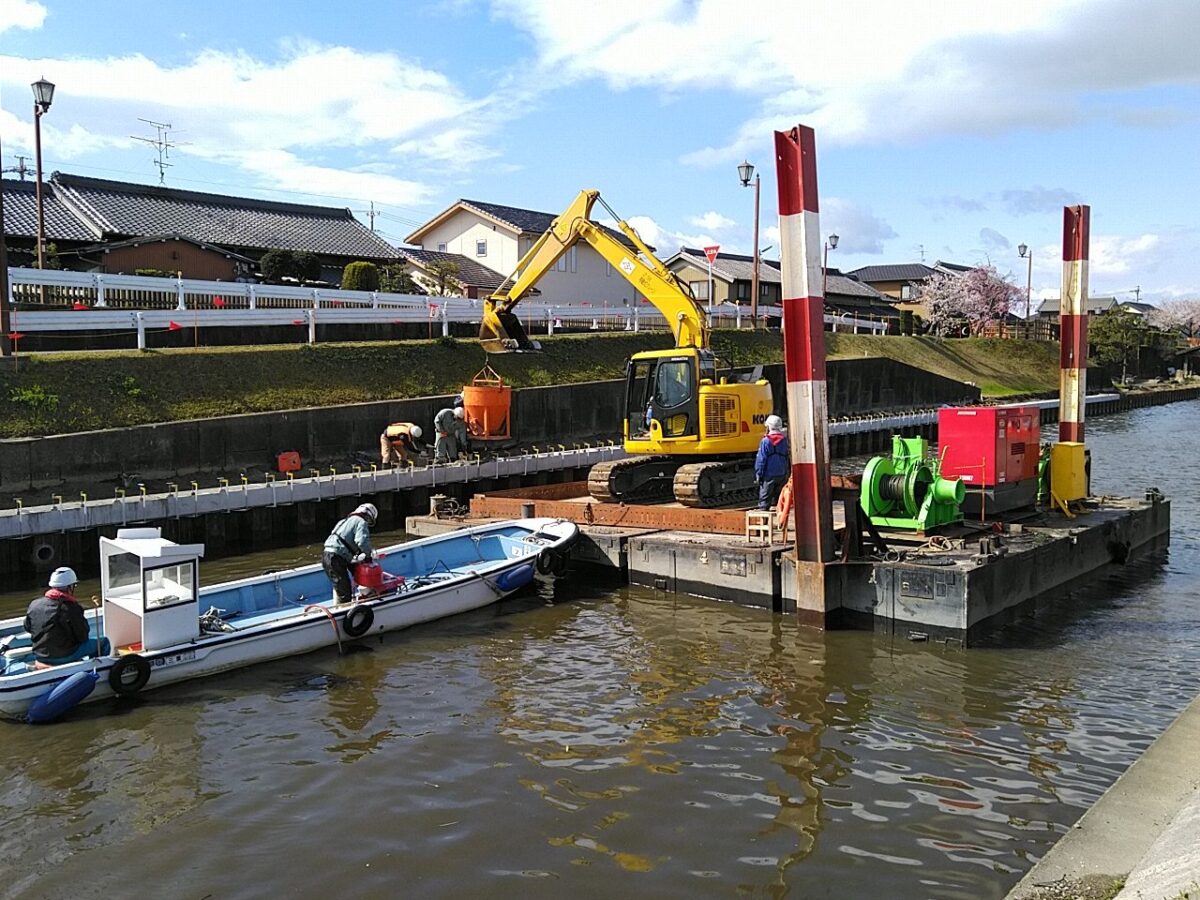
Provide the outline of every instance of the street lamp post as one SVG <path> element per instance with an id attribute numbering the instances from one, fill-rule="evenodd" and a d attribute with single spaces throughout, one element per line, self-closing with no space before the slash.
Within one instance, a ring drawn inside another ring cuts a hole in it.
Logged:
<path id="1" fill-rule="evenodd" d="M 749 186 L 752 176 L 754 180 L 754 194 L 755 198 L 753 238 L 753 261 L 751 295 L 751 313 L 752 329 L 757 329 L 758 325 L 759 273 L 760 268 L 759 263 L 760 258 L 759 243 L 760 195 L 760 176 L 755 175 L 755 167 L 746 160 L 737 169 L 742 186 Z"/>
<path id="2" fill-rule="evenodd" d="M 836 233 L 828 236 L 824 244 L 823 275 L 823 283 L 822 298 L 824 299 L 827 293 L 828 265 L 828 254 L 831 249 L 836 249 L 839 241 L 839 237 Z"/>
<path id="3" fill-rule="evenodd" d="M 1027 285 L 1026 312 L 1025 319 L 1027 328 L 1031 311 L 1031 279 L 1033 252 L 1026 244 L 1022 243 L 1017 247 L 1020 257 L 1027 258 Z"/>
<path id="4" fill-rule="evenodd" d="M 37 269 L 44 269 L 44 250 L 45 244 L 41 146 L 40 121 L 43 114 L 49 109 L 53 99 L 55 85 L 42 78 L 32 84 L 34 99 L 36 176 L 37 250 Z"/>

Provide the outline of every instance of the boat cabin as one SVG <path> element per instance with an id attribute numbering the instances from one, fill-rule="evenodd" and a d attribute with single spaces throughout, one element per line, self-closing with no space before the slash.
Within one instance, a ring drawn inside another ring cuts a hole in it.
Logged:
<path id="1" fill-rule="evenodd" d="M 117 652 L 141 652 L 157 650 L 195 640 L 200 634 L 198 601 L 199 581 L 199 561 L 204 555 L 204 544 L 181 545 L 163 538 L 158 528 L 127 528 L 118 530 L 116 538 L 100 537 L 101 574 L 104 630 Z"/>

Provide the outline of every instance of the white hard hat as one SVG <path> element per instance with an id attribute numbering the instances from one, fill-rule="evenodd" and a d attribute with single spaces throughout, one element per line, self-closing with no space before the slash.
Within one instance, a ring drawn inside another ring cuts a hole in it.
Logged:
<path id="1" fill-rule="evenodd" d="M 782 431 L 783 427 L 783 420 L 777 415 L 769 415 L 765 421 L 765 425 L 768 431 Z"/>
<path id="2" fill-rule="evenodd" d="M 464 418 L 465 412 L 463 407 L 456 407 L 454 410 L 454 416 L 459 419 Z"/>
<path id="3" fill-rule="evenodd" d="M 58 588 L 71 587 L 77 583 L 78 579 L 74 570 L 68 567 L 61 567 L 54 570 L 51 575 L 49 581 L 49 586 L 53 588 Z"/>
<path id="4" fill-rule="evenodd" d="M 410 433 L 413 438 L 420 438 L 423 432 L 419 425 L 413 425 L 410 430 Z"/>
<path id="5" fill-rule="evenodd" d="M 372 525 L 377 521 L 378 513 L 376 506 L 370 503 L 366 503 L 359 505 L 351 514 L 363 516 Z"/>

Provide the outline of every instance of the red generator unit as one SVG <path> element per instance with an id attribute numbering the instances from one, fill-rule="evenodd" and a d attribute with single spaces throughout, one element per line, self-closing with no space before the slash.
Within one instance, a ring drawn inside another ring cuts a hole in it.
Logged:
<path id="1" fill-rule="evenodd" d="M 961 508 L 966 516 L 1006 512 L 1036 505 L 1040 448 L 1040 410 L 1037 406 L 1008 406 L 952 407 L 939 409 L 938 422 L 938 448 L 943 479 L 960 478 L 966 486 L 966 496 Z"/>

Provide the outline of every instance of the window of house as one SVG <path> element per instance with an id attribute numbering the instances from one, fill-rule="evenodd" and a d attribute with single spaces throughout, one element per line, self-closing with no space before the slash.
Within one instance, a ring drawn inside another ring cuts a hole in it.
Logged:
<path id="1" fill-rule="evenodd" d="M 568 260 L 567 258 L 568 254 L 564 254 L 555 262 L 555 271 L 562 272 L 567 271 Z"/>
<path id="2" fill-rule="evenodd" d="M 577 246 L 572 246 L 568 252 L 570 272 L 574 273 L 578 271 Z"/>
<path id="3" fill-rule="evenodd" d="M 769 286 L 765 283 L 761 283 L 759 287 L 760 293 L 760 299 L 765 298 L 769 296 Z"/>
<path id="4" fill-rule="evenodd" d="M 482 257 L 487 255 L 487 243 L 486 239 L 476 240 L 476 256 Z"/>
<path id="5" fill-rule="evenodd" d="M 447 244 L 444 242 L 438 242 L 437 247 L 437 252 L 447 252 Z"/>
<path id="6" fill-rule="evenodd" d="M 692 281 L 688 283 L 691 289 L 694 297 L 698 300 L 708 301 L 709 297 L 709 283 L 706 281 Z"/>
<path id="7" fill-rule="evenodd" d="M 614 270 L 611 264 L 606 261 L 605 264 L 605 273 L 606 277 L 611 277 Z"/>
<path id="8" fill-rule="evenodd" d="M 910 284 L 905 284 L 901 286 L 900 299 L 903 300 L 911 300 L 913 295 L 913 286 Z"/>
<path id="9" fill-rule="evenodd" d="M 736 298 L 740 300 L 745 299 L 749 299 L 750 287 L 749 282 L 743 280 L 736 282 Z"/>

